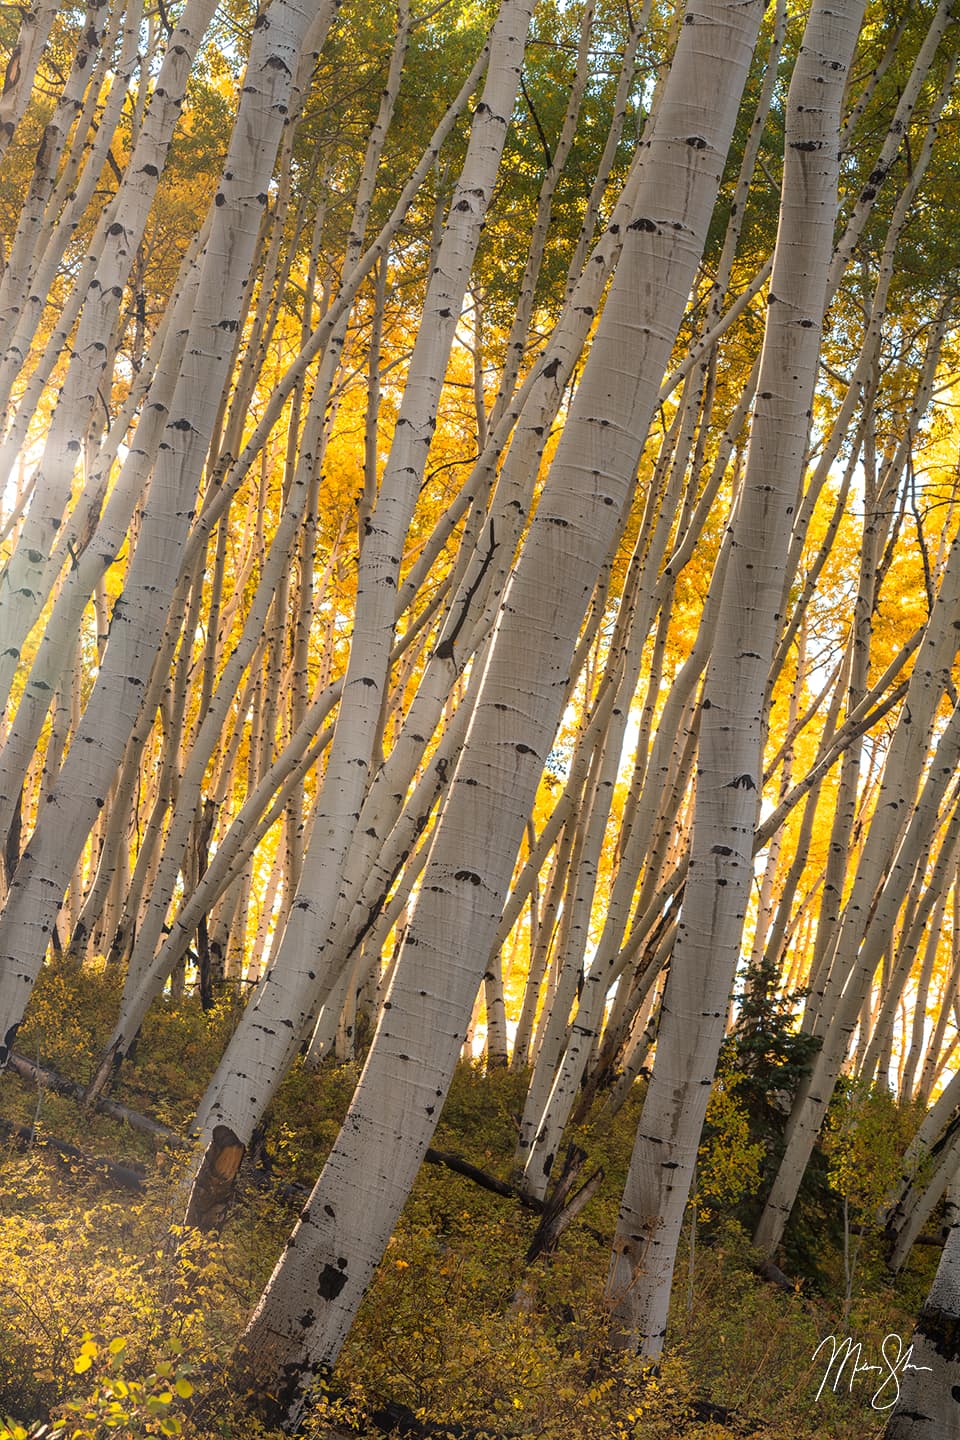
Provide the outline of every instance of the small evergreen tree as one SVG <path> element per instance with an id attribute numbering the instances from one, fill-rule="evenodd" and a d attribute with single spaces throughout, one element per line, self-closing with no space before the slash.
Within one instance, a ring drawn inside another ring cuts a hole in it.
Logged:
<path id="1" fill-rule="evenodd" d="M 749 969 L 742 992 L 735 997 L 738 1019 L 722 1046 L 717 1078 L 735 1080 L 737 1108 L 747 1118 L 747 1143 L 762 1146 L 758 1183 L 730 1208 L 733 1217 L 751 1231 L 759 1217 L 765 1195 L 777 1171 L 784 1149 L 786 1124 L 801 1081 L 809 1071 L 820 1046 L 819 1038 L 799 1031 L 796 1020 L 797 1003 L 805 997 L 801 991 L 784 994 L 778 990 L 778 972 L 771 962 L 764 960 Z M 830 1188 L 827 1158 L 817 1149 L 810 1164 L 784 1246 L 790 1270 L 819 1282 L 824 1278 L 816 1259 L 828 1237 L 840 1242 L 843 1218 L 837 1194 Z M 713 1127 L 709 1116 L 704 1136 L 708 1146 L 723 1145 L 728 1137 Z"/>

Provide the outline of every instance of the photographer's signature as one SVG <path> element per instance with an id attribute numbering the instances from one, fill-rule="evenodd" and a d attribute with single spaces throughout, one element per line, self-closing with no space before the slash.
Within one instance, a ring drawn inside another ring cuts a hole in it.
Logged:
<path id="1" fill-rule="evenodd" d="M 850 1394 L 858 1376 L 879 1375 L 881 1379 L 874 1390 L 869 1404 L 876 1410 L 888 1410 L 896 1404 L 900 1395 L 900 1378 L 907 1370 L 930 1371 L 932 1367 L 912 1364 L 913 1347 L 904 1345 L 902 1338 L 893 1332 L 885 1336 L 880 1346 L 879 1363 L 868 1363 L 863 1357 L 863 1345 L 849 1336 L 839 1339 L 834 1335 L 829 1335 L 822 1340 L 813 1353 L 812 1360 L 825 1359 L 826 1365 L 815 1399 L 819 1400 L 826 1388 L 836 1393 L 844 1383 Z"/>

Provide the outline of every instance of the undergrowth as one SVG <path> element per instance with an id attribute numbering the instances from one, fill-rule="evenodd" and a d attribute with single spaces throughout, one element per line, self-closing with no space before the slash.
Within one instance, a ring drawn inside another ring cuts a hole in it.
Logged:
<path id="1" fill-rule="evenodd" d="M 524 1266 L 536 1215 L 442 1167 L 424 1166 L 340 1360 L 331 1393 L 319 1397 L 305 1440 L 376 1434 L 391 1415 L 413 1432 L 482 1437 L 602 1440 L 715 1440 L 750 1435 L 767 1440 L 867 1440 L 882 1433 L 885 1415 L 871 1407 L 867 1384 L 816 1394 L 824 1366 L 813 1354 L 824 1336 L 849 1334 L 875 1353 L 888 1333 L 908 1334 L 930 1280 L 936 1251 L 919 1252 L 895 1287 L 884 1275 L 876 1237 L 864 1236 L 852 1285 L 834 1240 L 826 1235 L 809 1278 L 788 1292 L 761 1281 L 738 1211 L 752 1197 L 737 1193 L 737 1162 L 721 1167 L 704 1151 L 703 1176 L 724 1173 L 715 1203 L 700 1193 L 696 1230 L 691 1213 L 678 1263 L 668 1349 L 657 1374 L 637 1358 L 609 1352 L 601 1303 L 610 1243 L 641 1101 L 639 1089 L 610 1126 L 585 1125 L 573 1137 L 604 1170 L 604 1184 L 552 1254 Z M 125 1195 L 101 1175 L 41 1144 L 6 1143 L 0 1178 L 0 1440 L 71 1440 L 180 1434 L 200 1440 L 267 1440 L 273 1433 L 235 1411 L 227 1382 L 228 1358 L 302 1204 L 296 1187 L 312 1183 L 336 1134 L 358 1073 L 352 1066 L 309 1072 L 297 1065 L 278 1096 L 220 1239 L 176 1234 L 183 1198 L 184 1153 L 8 1075 L 0 1083 L 0 1116 L 42 1139 L 56 1137 L 91 1155 L 142 1167 L 143 1191 Z M 183 1128 L 236 1018 L 236 1005 L 228 999 L 207 1016 L 192 1004 L 155 1010 L 113 1091 L 117 1100 Z M 45 971 L 17 1049 L 82 1083 L 96 1064 L 96 1040 L 108 1032 L 115 995 L 109 976 Z M 526 1076 L 465 1066 L 458 1071 L 434 1143 L 508 1179 Z M 744 1185 L 755 1172 L 732 1090 L 714 1111 L 711 1144 L 742 1144 Z"/>

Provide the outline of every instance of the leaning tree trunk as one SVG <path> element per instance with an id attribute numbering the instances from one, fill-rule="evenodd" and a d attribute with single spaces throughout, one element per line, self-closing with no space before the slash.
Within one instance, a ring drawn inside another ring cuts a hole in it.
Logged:
<path id="1" fill-rule="evenodd" d="M 5 704 L 23 642 L 41 611 L 64 551 L 53 543 L 59 538 L 84 435 L 98 406 L 98 390 L 109 363 L 109 342 L 132 265 L 147 222 L 180 114 L 194 58 L 215 9 L 214 0 L 192 0 L 185 10 L 165 56 L 147 117 L 115 198 L 101 218 L 85 261 L 94 273 L 86 275 L 80 320 L 64 382 L 46 437 L 30 508 L 5 571 L 5 584 L 0 595 L 0 620 L 5 638 L 0 663 L 0 690 Z M 78 542 L 74 515 L 68 520 L 74 544 Z"/>
<path id="2" fill-rule="evenodd" d="M 899 831 L 908 829 L 903 818 L 913 812 L 918 827 L 922 819 L 917 798 L 917 776 L 927 759 L 926 749 L 937 709 L 946 690 L 957 649 L 957 631 L 953 628 L 960 596 L 960 534 L 954 540 L 914 666 L 901 715 L 884 766 L 883 781 L 836 940 L 822 1010 L 828 1018 L 821 1050 L 800 1089 L 788 1123 L 785 1152 L 754 1237 L 755 1245 L 770 1256 L 779 1244 L 841 1069 L 879 958 L 871 938 L 872 922 L 885 874 L 891 870 Z M 921 796 L 945 777 L 934 773 Z"/>
<path id="3" fill-rule="evenodd" d="M 778 631 L 786 561 L 803 476 L 837 206 L 839 124 L 844 87 L 862 21 L 865 0 L 815 0 L 789 90 L 781 209 L 756 402 L 743 491 L 733 523 L 733 544 L 724 584 L 716 644 L 705 685 L 691 857 L 671 968 L 663 1002 L 656 1056 L 621 1208 L 607 1288 L 618 1343 L 657 1357 L 663 1345 L 676 1251 L 739 954 L 745 913 L 753 877 L 753 840 L 758 810 L 766 719 L 767 681 Z"/>
<path id="4" fill-rule="evenodd" d="M 283 128 L 301 45 L 315 7 L 292 0 L 272 0 L 270 22 L 255 30 L 241 103 L 217 197 L 187 347 L 155 467 L 150 493 L 123 593 L 114 605 L 108 642 L 94 688 L 54 786 L 16 872 L 0 928 L 0 1068 L 4 1064 L 44 956 L 59 905 L 87 837 L 111 785 L 139 711 L 176 583 L 220 396 L 233 352 L 233 339 Z"/>
<path id="5" fill-rule="evenodd" d="M 899 1380 L 899 1397 L 884 1434 L 884 1440 L 948 1440 L 960 1433 L 960 1214 L 953 1205 L 949 1212 L 946 1242 L 931 1290 L 922 1308 L 912 1339 L 912 1355 Z"/>
<path id="6" fill-rule="evenodd" d="M 763 9 L 762 1 L 704 0 L 690 6 L 644 159 L 635 215 L 548 480 L 504 601 L 472 722 L 469 744 L 463 750 L 361 1082 L 327 1164 L 243 1338 L 236 1364 L 236 1382 L 278 1419 L 296 1423 L 315 1378 L 335 1361 L 429 1144 L 461 1048 L 539 778 L 567 697 L 569 670 L 584 614 L 632 485 L 661 380 L 699 262 Z"/>
<path id="7" fill-rule="evenodd" d="M 390 453 L 360 553 L 353 635 L 336 727 L 300 881 L 276 958 L 247 1008 L 201 1104 L 196 1129 L 207 1144 L 216 1125 L 226 1125 L 245 1142 L 288 1067 L 301 1035 L 317 1004 L 317 992 L 331 976 L 337 911 L 346 898 L 343 877 L 373 765 L 396 621 L 396 601 L 404 539 L 414 511 L 436 422 L 436 411 L 456 327 L 497 174 L 517 88 L 534 0 L 504 0 L 491 34 L 489 68 L 481 102 L 476 106 L 469 145 L 429 284 Z"/>
<path id="8" fill-rule="evenodd" d="M 22 22 L 18 37 L 8 59 L 0 99 L 0 157 L 6 151 L 27 109 L 37 68 L 59 6 L 46 0 L 40 0 L 30 8 L 20 7 Z"/>

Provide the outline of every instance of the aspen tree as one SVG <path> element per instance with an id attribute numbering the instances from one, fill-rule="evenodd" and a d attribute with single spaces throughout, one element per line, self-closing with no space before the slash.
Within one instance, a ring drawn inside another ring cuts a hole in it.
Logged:
<path id="1" fill-rule="evenodd" d="M 188 253 L 171 305 L 154 339 L 160 354 L 136 433 L 93 537 L 59 591 L 24 687 L 23 694 L 0 750 L 0 835 L 7 836 L 14 807 L 41 733 L 50 696 L 57 683 L 71 640 L 77 634 L 82 613 L 91 593 L 120 550 L 135 507 L 142 498 L 172 398 L 188 332 L 187 318 L 195 296 L 197 280 L 196 254 Z M 91 466 L 93 478 L 106 480 L 123 431 L 107 438 Z"/>
<path id="2" fill-rule="evenodd" d="M 504 0 L 493 28 L 484 94 L 474 113 L 470 141 L 428 287 L 389 458 L 359 560 L 357 594 L 351 650 L 313 837 L 304 858 L 301 881 L 275 962 L 248 1008 L 201 1106 L 197 1125 L 206 1143 L 218 1124 L 249 1138 L 253 1106 L 260 1114 L 286 1070 L 298 1039 L 314 1007 L 318 976 L 324 977 L 342 886 L 341 874 L 358 819 L 371 770 L 395 624 L 396 593 L 404 539 L 414 509 L 436 420 L 436 407 L 459 314 L 497 172 L 516 93 L 533 0 Z"/>
<path id="3" fill-rule="evenodd" d="M 753 866 L 753 840 L 758 808 L 768 671 L 776 638 L 788 548 L 803 475 L 837 207 L 837 149 L 843 92 L 865 9 L 861 0 L 837 6 L 814 0 L 788 95 L 782 198 L 758 386 L 744 483 L 732 524 L 732 548 L 721 600 L 717 635 L 705 685 L 691 854 L 675 947 L 662 1007 L 657 1052 L 623 1198 L 606 1295 L 623 1344 L 655 1357 L 662 1348 L 675 1255 L 736 966 Z"/>
<path id="4" fill-rule="evenodd" d="M 921 798 L 917 794 L 917 776 L 925 762 L 928 741 L 939 704 L 948 687 L 959 640 L 953 622 L 960 600 L 960 538 L 954 539 L 917 656 L 901 714 L 886 758 L 881 789 L 844 913 L 833 942 L 833 953 L 822 1001 L 823 1042 L 810 1075 L 800 1088 L 788 1126 L 787 1147 L 754 1239 L 758 1246 L 770 1254 L 780 1240 L 813 1145 L 843 1062 L 879 957 L 868 924 L 873 905 L 898 844 L 916 814 L 910 837 L 915 861 L 938 785 L 945 787 L 949 775 L 931 775 Z M 942 752 L 947 756 L 957 732 L 956 710 Z"/>
<path id="5" fill-rule="evenodd" d="M 693 454 L 694 428 L 698 419 L 702 434 L 709 422 L 709 401 L 701 410 L 699 393 L 688 381 L 672 429 L 678 431 L 674 450 L 665 435 L 630 568 L 635 589 L 624 588 L 608 668 L 620 644 L 624 650 L 624 665 L 605 741 L 607 804 L 600 812 L 605 824 L 615 771 L 639 677 L 642 651 L 658 604 L 661 611 L 660 642 L 664 640 L 670 588 L 697 541 L 707 511 L 706 496 L 712 499 L 724 471 L 717 465 L 685 528 L 680 489 Z M 576 971 L 577 1008 L 565 1040 L 565 1050 L 548 1069 L 541 1056 L 528 1093 L 518 1144 L 518 1162 L 523 1165 L 526 1189 L 541 1197 L 545 1191 L 549 1173 L 542 1163 L 554 1155 L 590 1057 L 590 1044 L 597 1036 L 607 990 L 623 971 L 628 956 L 622 951 L 614 960 L 616 934 L 622 939 L 624 926 L 617 921 L 627 891 L 636 887 L 641 863 L 645 867 L 647 892 L 657 869 L 654 845 L 641 860 L 637 840 L 644 844 L 653 816 L 639 821 L 625 816 L 618 851 L 620 857 L 603 934 L 590 967 L 584 967 L 582 943 L 570 962 Z M 703 358 L 719 340 L 724 326 L 716 323 L 720 302 L 729 282 L 750 183 L 772 95 L 776 64 L 783 38 L 784 8 L 778 5 L 764 80 L 740 170 L 714 286 L 714 303 L 704 323 L 705 334 L 692 347 L 687 362 L 661 387 L 660 400 L 681 373 L 690 374 L 695 356 L 705 376 L 708 366 Z M 646 733 L 641 727 L 630 795 L 635 796 L 643 785 Z M 678 796 L 671 794 L 660 803 L 660 814 L 674 815 Z M 567 1018 L 560 1007 L 552 1020 L 556 1044 Z M 669 475 L 669 486 L 660 498 L 657 481 Z M 700 641 L 710 631 L 705 607 Z M 649 804 L 652 793 L 648 788 L 637 805 Z M 643 936 L 635 930 L 631 943 L 637 949 Z M 659 511 L 650 530 L 649 521 L 659 497 Z M 736 303 L 728 312 L 727 322 L 741 311 Z M 656 688 L 656 666 L 651 670 L 650 691 Z M 692 480 L 697 480 L 699 467 L 692 461 Z M 671 721 L 664 720 L 664 734 L 670 735 Z M 671 698 L 675 709 L 679 690 Z M 643 913 L 643 896 L 636 906 Z M 670 531 L 678 514 L 676 533 Z"/>
<path id="6" fill-rule="evenodd" d="M 943 1163 L 948 1154 L 956 1148 L 960 1122 L 960 1072 L 954 1072 L 936 1100 L 928 1109 L 903 1155 L 900 1179 L 892 1202 L 885 1215 L 885 1228 L 890 1248 L 889 1266 L 899 1270 L 920 1228 L 913 1219 L 931 1186 L 933 1197 L 926 1212 L 938 1201 L 949 1176 L 943 1172 Z"/>
<path id="7" fill-rule="evenodd" d="M 865 508 L 860 570 L 849 644 L 851 657 L 847 704 L 851 710 L 861 703 L 870 660 L 871 618 L 880 581 L 879 566 L 884 543 L 889 541 L 894 513 L 894 499 L 909 457 L 908 445 L 901 444 L 878 476 L 872 464 L 865 468 Z M 804 1013 L 804 1028 L 818 1034 L 821 1007 L 830 963 L 830 948 L 839 920 L 844 880 L 849 861 L 849 844 L 857 812 L 857 796 L 861 749 L 856 741 L 845 753 L 841 766 L 839 791 L 831 829 L 830 847 L 809 984 L 811 995 Z M 865 372 L 872 356 L 879 347 L 888 286 L 893 273 L 894 247 L 887 239 L 859 369 Z M 943 330 L 942 323 L 933 327 L 910 419 L 916 420 L 926 406 L 937 367 Z M 897 207 L 902 225 L 908 211 L 903 196 Z M 851 385 L 844 409 L 854 394 Z"/>
<path id="8" fill-rule="evenodd" d="M 224 723 L 225 714 L 262 635 L 268 613 L 272 608 L 275 632 L 271 652 L 274 656 L 282 644 L 281 629 L 287 618 L 288 603 L 284 584 L 298 529 L 322 461 L 324 424 L 346 325 L 346 312 L 322 361 L 295 456 L 291 456 L 289 480 L 285 488 L 283 511 L 270 542 L 269 553 L 261 559 L 255 593 L 249 605 L 243 628 L 223 666 L 215 687 L 211 683 L 201 698 L 200 721 L 190 742 L 178 784 L 177 802 L 164 844 L 164 854 L 137 929 L 137 942 L 130 961 L 128 981 L 136 985 L 151 968 L 160 984 L 167 977 L 150 964 L 167 914 L 200 795 L 202 781 Z M 379 150 L 376 146 L 366 168 L 370 176 L 356 203 L 363 218 L 356 218 L 347 253 L 347 267 L 358 258 Z M 393 85 L 386 90 L 375 135 L 385 130 L 399 81 L 397 56 L 402 56 L 407 33 L 401 27 L 392 67 Z M 277 695 L 276 679 L 268 680 L 268 694 Z M 127 1035 L 138 1029 L 143 1014 L 138 1014 Z M 242 414 L 242 403 L 234 399 L 234 412 Z M 297 438 L 291 426 L 291 443 Z M 155 993 L 156 984 L 147 993 Z"/>
<path id="9" fill-rule="evenodd" d="M 4 152 L 15 135 L 16 129 L 26 112 L 34 79 L 45 46 L 60 6 L 47 0 L 37 0 L 32 6 L 21 8 L 22 22 L 18 36 L 9 58 L 0 95 L 0 157 Z"/>
<path id="10" fill-rule="evenodd" d="M 920 1064 L 923 1048 L 924 1031 L 928 1016 L 928 1003 L 948 899 L 948 887 L 943 885 L 937 896 L 922 952 L 922 958 L 910 1029 L 909 1047 L 906 1051 L 903 1070 L 898 1088 L 901 1099 L 907 1101 L 914 1095 L 917 1071 Z M 907 1043 L 904 1035 L 904 1048 Z"/>
<path id="11" fill-rule="evenodd" d="M 888 1270 L 895 1274 L 903 1268 L 918 1237 L 944 1195 L 956 1172 L 960 1156 L 960 1142 L 955 1129 L 948 1128 L 930 1148 L 927 1156 L 928 1162 L 922 1181 L 918 1176 L 899 1200 L 887 1227 L 888 1254 L 887 1261 Z"/>
<path id="12" fill-rule="evenodd" d="M 0 294 L 0 395 L 10 400 L 0 466 L 33 436 L 78 434 L 83 455 L 45 564 L 58 581 L 13 682 L 0 759 L 0 836 L 9 879 L 0 1003 L 28 988 L 46 940 L 128 965 L 119 1018 L 87 1095 L 95 1100 L 163 986 L 178 1001 L 196 980 L 204 1007 L 222 974 L 259 990 L 202 1103 L 197 1128 L 211 1130 L 215 1105 L 244 1143 L 294 1054 L 350 1056 L 358 990 L 378 1033 L 349 1122 L 252 1326 L 240 1378 L 290 1364 L 289 1406 L 335 1355 L 433 1127 L 456 1055 L 488 1006 L 488 1064 L 507 1058 L 503 970 L 530 954 L 512 1064 L 533 1069 L 517 1155 L 530 1193 L 546 1191 L 574 1101 L 576 1123 L 619 1072 L 604 1115 L 621 1105 L 663 1026 L 642 1147 L 658 1122 L 673 1144 L 664 1077 L 707 1078 L 689 1059 L 696 1020 L 707 1060 L 723 1021 L 735 945 L 698 895 L 704 847 L 725 691 L 757 720 L 735 767 L 775 802 L 761 824 L 747 784 L 728 794 L 743 876 L 767 845 L 753 951 L 816 991 L 807 1018 L 837 1064 L 898 1070 L 898 1087 L 927 1098 L 952 1060 L 960 957 L 936 942 L 955 876 L 957 716 L 948 719 L 952 654 L 945 622 L 931 620 L 874 679 L 915 619 L 889 615 L 896 577 L 920 575 L 908 554 L 914 513 L 931 601 L 957 604 L 949 547 L 959 507 L 951 494 L 937 552 L 917 435 L 951 349 L 952 301 L 925 280 L 902 312 L 897 267 L 954 75 L 941 3 L 902 93 L 876 90 L 905 30 L 901 25 L 841 131 L 847 143 L 883 104 L 881 170 L 910 133 L 910 172 L 881 215 L 873 177 L 857 187 L 825 287 L 837 303 L 836 348 L 824 352 L 815 429 L 784 408 L 805 399 L 819 293 L 791 328 L 790 225 L 808 293 L 823 281 L 822 238 L 809 243 L 802 223 L 827 215 L 820 151 L 790 150 L 766 351 L 752 366 L 771 266 L 766 222 L 743 224 L 784 38 L 785 6 L 768 7 L 770 51 L 752 57 L 758 108 L 740 119 L 744 161 L 723 192 L 731 217 L 706 260 L 698 260 L 759 3 L 676 6 L 654 110 L 617 201 L 608 191 L 648 4 L 627 35 L 610 130 L 581 227 L 562 232 L 563 149 L 579 154 L 578 113 L 594 114 L 590 4 L 570 30 L 570 92 L 557 100 L 542 187 L 529 186 L 529 248 L 516 247 L 516 323 L 494 320 L 514 291 L 482 249 L 444 240 L 448 171 L 428 179 L 487 63 L 489 42 L 396 197 L 387 193 L 385 140 L 415 18 L 402 0 L 384 92 L 360 102 L 369 148 L 343 143 L 355 219 L 340 221 L 337 174 L 312 108 L 295 147 L 293 119 L 331 8 L 311 6 L 278 150 L 256 171 L 276 202 L 245 213 L 225 336 L 216 337 L 214 374 L 197 383 L 216 279 L 209 248 L 218 205 L 175 281 L 156 286 L 140 245 L 119 296 L 89 296 L 102 184 L 149 129 L 148 82 L 162 60 L 159 23 L 134 5 L 98 7 L 65 83 L 44 141 L 51 168 L 29 181 Z M 656 1331 L 686 1162 L 669 1159 L 643 1195 L 665 1220 L 626 1300 L 610 1291 L 620 1340 Z M 933 1173 L 905 1174 L 889 1235 L 899 1264 L 953 1167 L 955 1116 L 935 1105 L 908 1155 L 932 1157 Z M 425 333 L 378 501 L 378 482 L 416 323 L 400 296 L 427 292 Z M 743 535 L 770 470 L 769 505 L 795 505 L 774 544 Z M 487 139 L 509 112 L 503 54 L 524 49 L 511 29 L 483 93 L 500 95 L 497 126 L 480 110 L 471 129 Z M 32 478 L 23 464 L 3 535 L 11 550 L 30 533 Z M 68 351 L 79 332 L 101 344 L 101 411 Z M 690 958 L 693 921 L 724 949 L 713 993 Z M 180 409 L 198 429 L 178 479 L 167 432 Z M 896 1052 L 916 955 L 922 956 L 910 1054 Z M 760 546 L 773 573 L 755 625 L 749 559 Z M 343 674 L 358 555 L 364 585 L 350 666 Z M 848 508 L 862 487 L 867 509 L 860 557 Z M 682 1114 L 685 1153 L 692 1151 L 703 1088 Z M 826 874 L 814 854 L 833 805 L 836 818 Z M 853 907 L 841 938 L 830 922 L 851 879 Z M 775 377 L 778 329 L 799 342 Z M 148 615 L 152 565 L 163 572 L 163 603 Z M 462 297 L 432 272 L 452 255 Z M 150 323 L 128 299 L 147 276 Z M 405 257 L 426 253 L 430 214 L 435 218 L 426 278 Z M 297 1289 L 308 1291 L 314 1317 L 300 1334 Z M 483 161 L 506 191 L 515 182 L 488 150 Z M 454 346 L 435 345 L 437 316 L 453 324 Z M 80 283 L 65 269 L 78 223 Z M 391 214 L 367 242 L 365 211 Z M 42 419 L 67 374 L 55 427 Z M 745 423 L 759 388 L 747 473 Z M 730 594 L 750 624 L 733 636 Z M 458 476 L 434 518 L 445 468 Z M 123 236 L 103 273 L 123 272 Z M 309 771 L 334 746 L 325 783 Z M 122 572 L 129 580 L 106 638 Z M 769 717 L 772 759 L 758 759 Z M 259 134 L 258 100 L 242 112 Z"/>
<path id="13" fill-rule="evenodd" d="M 67 146 L 71 127 L 80 115 L 76 136 L 89 134 L 88 117 L 84 115 L 85 96 L 98 91 L 103 78 L 102 70 L 119 30 L 122 8 L 94 3 L 89 5 L 70 70 L 51 116 L 44 129 L 42 146 L 9 248 L 0 282 L 0 353 L 5 352 L 27 289 L 31 273 L 50 227 L 47 208 L 57 185 L 57 168 Z M 11 379 L 15 370 L 10 364 Z"/>
<path id="14" fill-rule="evenodd" d="M 906 836 L 883 891 L 877 899 L 871 923 L 871 936 L 886 929 L 892 934 L 895 920 L 889 912 L 902 904 L 904 912 L 898 934 L 892 935 L 893 959 L 890 976 L 881 995 L 873 1032 L 865 1049 L 858 1072 L 869 1082 L 875 1076 L 886 1039 L 891 1031 L 896 1007 L 902 998 L 928 921 L 935 906 L 941 915 L 946 898 L 945 888 L 950 874 L 955 871 L 957 846 L 960 841 L 960 806 L 956 803 L 956 787 L 945 809 L 950 813 L 931 873 L 925 876 L 927 852 L 933 850 L 934 823 L 928 818 L 924 833 L 919 833 L 911 854 L 905 855 Z M 932 966 L 940 926 L 934 923 L 931 927 L 932 946 L 927 947 Z M 951 762 L 938 746 L 937 765 L 945 768 Z M 885 1084 L 885 1072 L 881 1066 L 879 1078 Z M 920 813 L 922 798 L 913 814 Z M 923 1010 L 918 994 L 917 1007 Z"/>
<path id="15" fill-rule="evenodd" d="M 504 599 L 466 744 L 459 761 L 360 1085 L 322 1175 L 245 1335 L 237 1361 L 237 1384 L 276 1398 L 266 1407 L 292 1424 L 301 1412 L 312 1381 L 335 1359 L 431 1137 L 464 1037 L 539 776 L 567 695 L 567 672 L 581 621 L 632 483 L 660 382 L 698 264 L 763 7 L 710 1 L 689 7 L 644 156 L 633 219 L 545 490 Z M 316 1296 L 304 1311 L 304 1285 Z"/>
<path id="16" fill-rule="evenodd" d="M 956 1433 L 960 1420 L 960 1241 L 960 1215 L 954 1202 L 947 1210 L 945 1244 L 930 1292 L 922 1308 L 911 1340 L 912 1352 L 910 1364 L 901 1374 L 899 1395 L 884 1433 L 884 1440 L 941 1440 Z"/>
<path id="17" fill-rule="evenodd" d="M 142 236 L 180 111 L 193 60 L 215 8 L 215 0 L 189 0 L 166 52 L 150 106 L 148 122 L 142 130 L 117 194 L 100 221 L 87 258 L 88 275 L 76 285 L 83 297 L 78 330 L 64 383 L 45 443 L 30 507 L 16 547 L 4 571 L 5 582 L 0 594 L 0 622 L 6 639 L 0 660 L 0 701 L 5 702 L 18 651 L 46 598 L 53 578 L 51 543 L 58 538 L 84 433 L 96 406 L 96 393 L 109 353 L 105 342 L 112 330 L 135 253 Z M 136 54 L 137 27 L 128 36 Z M 122 99 L 122 87 L 116 86 L 117 98 Z"/>
<path id="18" fill-rule="evenodd" d="M 59 905 L 88 832 L 109 788 L 137 715 L 179 573 L 179 560 L 193 511 L 219 394 L 233 350 L 235 319 L 240 310 L 289 101 L 293 75 L 313 10 L 290 0 L 274 0 L 255 33 L 241 103 L 218 194 L 184 358 L 154 472 L 150 497 L 123 594 L 114 607 L 110 636 L 96 683 L 53 791 L 21 861 L 0 926 L 0 955 L 4 961 L 0 982 L 0 1061 L 4 1063 L 44 954 Z"/>
<path id="19" fill-rule="evenodd" d="M 930 1093 L 935 1082 L 938 1063 L 942 1055 L 947 1025 L 950 1018 L 951 1001 L 957 994 L 958 981 L 960 981 L 960 892 L 955 876 L 952 890 L 951 919 L 951 954 L 949 968 L 941 984 L 936 1011 L 936 1020 L 928 1042 L 919 1079 L 916 1088 L 916 1098 L 928 1103 Z"/>

